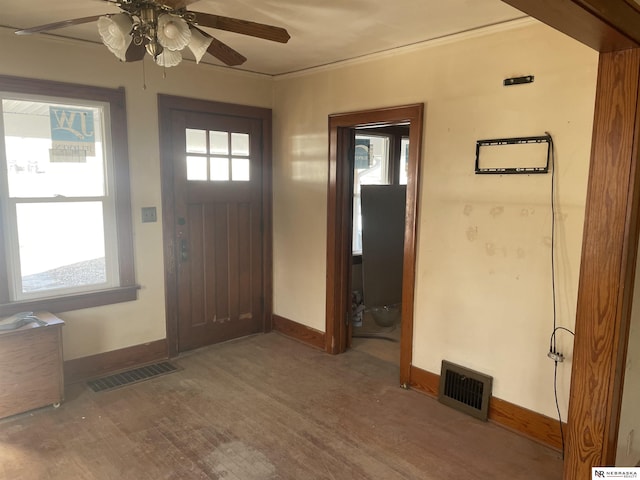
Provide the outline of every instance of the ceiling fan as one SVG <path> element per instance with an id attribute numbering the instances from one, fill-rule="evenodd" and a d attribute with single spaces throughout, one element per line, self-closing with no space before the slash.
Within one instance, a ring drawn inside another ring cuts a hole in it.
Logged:
<path id="1" fill-rule="evenodd" d="M 198 63 L 206 52 L 232 67 L 246 62 L 246 57 L 204 31 L 202 27 L 224 30 L 282 43 L 287 43 L 290 37 L 286 29 L 279 27 L 218 15 L 187 10 L 187 6 L 199 0 L 99 0 L 116 5 L 121 9 L 121 13 L 91 16 L 67 20 L 15 31 L 19 35 L 32 34 L 97 21 L 98 31 L 105 46 L 123 62 L 133 62 L 142 60 L 146 54 L 152 56 L 157 64 L 166 67 L 175 66 L 182 61 L 182 49 L 189 48 Z"/>

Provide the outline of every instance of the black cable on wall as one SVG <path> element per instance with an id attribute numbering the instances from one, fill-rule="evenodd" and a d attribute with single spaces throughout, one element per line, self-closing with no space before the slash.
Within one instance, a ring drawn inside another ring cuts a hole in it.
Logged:
<path id="1" fill-rule="evenodd" d="M 561 412 L 559 406 L 557 382 L 558 364 L 561 360 L 561 355 L 558 351 L 556 341 L 556 335 L 557 331 L 565 331 L 575 336 L 574 332 L 565 327 L 557 326 L 557 294 L 555 278 L 556 272 L 555 258 L 556 254 L 555 248 L 556 242 L 556 212 L 555 191 L 556 175 L 555 148 L 550 132 L 545 132 L 549 137 L 551 154 L 550 158 L 551 182 L 551 274 L 553 316 L 553 328 L 549 344 L 549 351 L 550 357 L 554 359 L 554 397 L 559 423 L 562 447 L 562 457 L 564 460 L 565 447 L 565 443 Z"/>

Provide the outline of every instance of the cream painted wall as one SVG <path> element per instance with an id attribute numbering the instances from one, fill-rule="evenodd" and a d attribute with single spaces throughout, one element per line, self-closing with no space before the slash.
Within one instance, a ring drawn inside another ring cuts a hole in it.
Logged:
<path id="1" fill-rule="evenodd" d="M 0 29 L 0 74 L 38 78 L 113 88 L 124 86 L 126 90 L 133 221 L 135 241 L 135 265 L 137 280 L 141 287 L 137 301 L 59 314 L 66 322 L 64 333 L 64 357 L 68 360 L 162 339 L 166 337 L 162 229 L 162 222 L 141 224 L 140 207 L 156 206 L 161 217 L 161 202 L 157 94 L 161 93 L 270 108 L 272 99 L 272 78 L 186 62 L 178 68 L 168 69 L 163 79 L 163 69 L 147 63 L 146 68 L 147 89 L 143 89 L 143 73 L 140 64 L 122 64 L 101 45 L 73 42 L 41 35 L 17 37 L 8 29 Z"/>
<path id="2" fill-rule="evenodd" d="M 493 375 L 495 396 L 552 417 L 557 416 L 553 392 L 553 362 L 546 357 L 553 324 L 551 293 L 550 200 L 551 175 L 527 176 L 476 176 L 473 172 L 476 139 L 552 134 L 556 144 L 558 217 L 556 247 L 558 324 L 572 329 L 574 322 L 598 57 L 596 52 L 541 24 L 526 20 L 507 29 L 491 29 L 424 46 L 276 79 L 274 106 L 274 235 L 274 313 L 319 330 L 325 331 L 326 217 L 328 137 L 327 116 L 336 113 L 423 102 L 426 107 L 419 218 L 413 365 L 438 374 L 443 358 Z M 565 421 L 570 380 L 572 337 L 560 332 L 557 343 L 568 360 L 559 366 L 559 400 Z M 535 74 L 534 84 L 503 88 L 504 77 Z"/>

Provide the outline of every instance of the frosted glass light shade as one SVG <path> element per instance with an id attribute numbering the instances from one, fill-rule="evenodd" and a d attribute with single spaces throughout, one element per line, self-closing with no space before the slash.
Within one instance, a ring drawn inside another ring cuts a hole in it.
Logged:
<path id="1" fill-rule="evenodd" d="M 122 61 L 126 61 L 126 52 L 132 40 L 130 33 L 133 25 L 132 19 L 127 14 L 123 13 L 100 17 L 97 22 L 98 31 L 105 46 Z"/>
<path id="2" fill-rule="evenodd" d="M 186 47 L 191 39 L 191 32 L 186 21 L 179 16 L 167 13 L 159 15 L 158 20 L 157 35 L 158 41 L 164 48 L 173 51 L 179 51 Z"/>
<path id="3" fill-rule="evenodd" d="M 193 55 L 196 59 L 196 63 L 200 63 L 205 53 L 207 53 L 207 49 L 213 40 L 211 37 L 204 35 L 196 28 L 191 28 L 191 40 L 188 45 L 189 49 Z"/>
<path id="4" fill-rule="evenodd" d="M 172 67 L 178 65 L 182 60 L 182 54 L 178 51 L 172 51 L 168 49 L 164 49 L 162 52 L 155 57 L 155 60 L 158 65 L 165 67 Z"/>
<path id="5" fill-rule="evenodd" d="M 188 45 L 189 48 L 195 57 L 196 63 L 199 63 L 201 59 L 206 52 L 213 39 L 210 37 L 203 35 L 199 30 L 195 29 L 191 29 L 191 40 Z"/>

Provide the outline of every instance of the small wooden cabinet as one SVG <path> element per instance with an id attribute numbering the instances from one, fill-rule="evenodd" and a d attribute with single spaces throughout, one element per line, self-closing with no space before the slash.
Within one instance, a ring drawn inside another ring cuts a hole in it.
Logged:
<path id="1" fill-rule="evenodd" d="M 63 321 L 48 312 L 37 312 L 38 318 L 46 322 L 47 326 L 40 326 L 34 322 L 15 330 L 0 331 L 0 418 L 5 417 L 48 405 L 59 404 L 64 398 L 63 358 L 62 349 L 62 331 Z"/>

